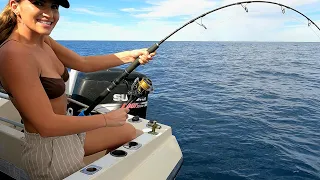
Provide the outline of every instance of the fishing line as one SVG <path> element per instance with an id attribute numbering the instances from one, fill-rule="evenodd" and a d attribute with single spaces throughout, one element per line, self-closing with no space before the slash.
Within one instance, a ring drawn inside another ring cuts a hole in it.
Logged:
<path id="1" fill-rule="evenodd" d="M 237 5 L 241 5 L 247 13 L 248 12 L 249 12 L 247 5 L 251 3 L 264 3 L 277 5 L 281 7 L 282 13 L 285 13 L 286 10 L 283 8 L 286 8 L 296 12 L 305 17 L 308 21 L 308 25 L 310 26 L 313 24 L 320 32 L 320 29 L 312 20 L 302 13 L 288 6 L 279 3 L 268 1 L 242 1 L 244 2 L 239 2 L 223 6 L 207 12 L 191 20 L 173 32 L 157 43 L 148 48 L 147 52 L 151 53 L 155 52 L 163 42 L 164 42 L 179 31 L 185 27 L 199 19 L 201 19 L 209 14 L 210 14 L 216 11 L 229 7 Z M 139 58 L 137 58 L 134 62 L 133 61 L 129 67 L 128 67 L 105 89 L 86 110 L 81 112 L 80 115 L 89 115 L 92 110 L 105 99 L 106 96 L 124 79 L 135 69 L 140 65 Z M 207 27 L 201 21 L 201 25 L 199 22 L 199 25 L 205 28 Z"/>
<path id="2" fill-rule="evenodd" d="M 247 13 L 249 12 L 247 6 L 246 8 L 247 4 L 245 5 L 241 4 L 241 5 Z"/>
<path id="3" fill-rule="evenodd" d="M 308 28 L 310 28 L 316 36 L 320 39 L 320 35 L 317 33 L 316 32 L 312 27 L 311 24 L 312 26 L 312 24 L 309 20 L 307 24 Z M 302 24 L 305 25 L 305 21 L 303 21 L 294 16 L 287 13 L 285 14 L 288 16 L 289 16 L 297 21 L 298 21 Z"/>
<path id="4" fill-rule="evenodd" d="M 282 6 L 280 6 L 281 8 L 281 12 L 284 16 L 288 16 L 288 17 L 293 19 L 301 23 L 302 24 L 298 24 L 299 27 L 303 27 L 300 25 L 305 25 L 306 22 L 301 20 L 296 17 L 292 15 L 288 12 L 286 12 L 286 8 Z M 224 18 L 227 17 L 227 20 L 226 19 L 224 20 L 216 21 L 216 19 L 212 19 L 212 22 L 214 22 L 218 24 L 217 26 L 221 25 L 222 24 L 227 22 L 228 20 L 229 22 L 231 18 L 234 19 L 232 18 L 238 17 L 237 13 L 236 15 L 230 16 L 225 16 L 224 14 Z M 307 27 L 311 29 L 312 31 L 317 37 L 320 41 L 320 37 L 319 33 L 315 33 L 317 32 L 313 29 L 312 23 L 309 19 L 307 22 Z M 202 22 L 203 17 L 202 19 L 201 17 L 201 24 L 195 22 L 199 25 L 203 27 L 205 27 L 205 29 L 207 29 L 205 25 Z M 245 10 L 247 12 L 249 11 L 249 7 L 248 9 L 247 5 L 241 5 Z M 254 9 L 255 14 L 256 13 L 258 12 L 260 13 L 264 13 L 264 11 L 260 11 L 259 12 L 259 7 L 257 11 L 257 9 Z"/>
<path id="5" fill-rule="evenodd" d="M 205 28 L 206 29 L 208 28 L 203 24 L 202 19 L 204 18 L 201 18 L 201 24 L 197 22 L 194 22 L 201 26 Z"/>
<path id="6" fill-rule="evenodd" d="M 320 35 L 318 35 L 314 29 L 310 26 L 310 28 L 314 33 L 315 34 L 317 35 L 320 40 Z"/>

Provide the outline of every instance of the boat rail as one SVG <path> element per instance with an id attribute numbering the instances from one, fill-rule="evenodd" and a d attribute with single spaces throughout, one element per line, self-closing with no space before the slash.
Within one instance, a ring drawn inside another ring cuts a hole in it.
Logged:
<path id="1" fill-rule="evenodd" d="M 24 125 L 18 122 L 11 120 L 1 117 L 0 116 L 0 121 L 2 121 L 13 125 L 17 127 L 24 128 Z"/>
<path id="2" fill-rule="evenodd" d="M 1 98 L 5 99 L 10 100 L 8 94 L 7 94 L 0 92 L 0 98 Z"/>

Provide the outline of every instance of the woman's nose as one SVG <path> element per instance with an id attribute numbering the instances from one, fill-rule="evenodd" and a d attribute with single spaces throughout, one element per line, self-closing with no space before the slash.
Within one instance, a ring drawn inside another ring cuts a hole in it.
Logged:
<path id="1" fill-rule="evenodd" d="M 53 17 L 53 12 L 51 8 L 46 8 L 43 12 L 43 16 L 46 17 Z"/>

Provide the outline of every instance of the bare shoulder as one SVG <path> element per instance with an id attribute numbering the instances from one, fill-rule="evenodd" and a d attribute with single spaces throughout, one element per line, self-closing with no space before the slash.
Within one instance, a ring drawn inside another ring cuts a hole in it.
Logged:
<path id="1" fill-rule="evenodd" d="M 36 62 L 34 53 L 28 48 L 24 45 L 18 42 L 14 41 L 9 41 L 11 42 L 8 42 L 0 48 L 0 65 L 1 63 L 0 70 L 0 75 L 3 73 L 8 73 L 7 71 L 15 70 L 16 71 L 22 73 L 26 71 L 35 71 L 40 72 L 38 66 Z"/>
<path id="2" fill-rule="evenodd" d="M 1 46 L 0 50 L 0 54 L 1 54 L 15 53 L 20 51 L 24 52 L 22 51 L 27 51 L 27 50 L 23 44 L 19 42 L 14 40 L 11 40 L 7 42 Z"/>
<path id="3" fill-rule="evenodd" d="M 25 45 L 15 41 L 11 41 L 9 42 L 8 42 L 0 48 L 0 60 L 1 64 L 9 61 L 11 63 L 15 63 L 17 60 L 20 64 L 21 61 L 23 61 L 23 64 L 27 63 L 35 63 L 35 57 L 34 53 L 29 49 L 31 48 L 26 48 L 26 46 Z"/>

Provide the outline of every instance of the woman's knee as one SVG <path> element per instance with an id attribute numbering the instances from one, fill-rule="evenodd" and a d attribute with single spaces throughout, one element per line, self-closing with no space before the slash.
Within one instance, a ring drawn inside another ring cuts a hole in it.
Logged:
<path id="1" fill-rule="evenodd" d="M 132 125 L 128 123 L 127 123 L 123 126 L 127 126 L 125 127 L 126 129 L 126 137 L 127 141 L 130 141 L 134 139 L 138 136 L 137 129 Z"/>

